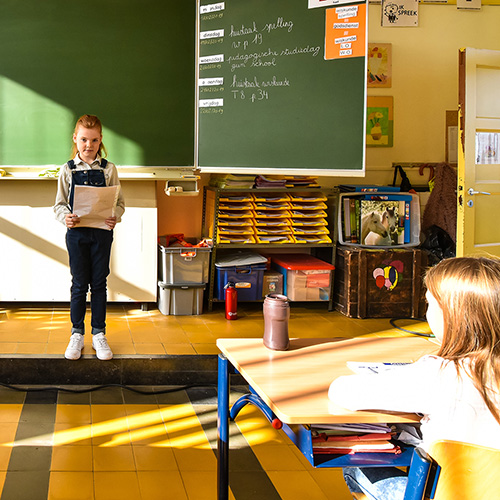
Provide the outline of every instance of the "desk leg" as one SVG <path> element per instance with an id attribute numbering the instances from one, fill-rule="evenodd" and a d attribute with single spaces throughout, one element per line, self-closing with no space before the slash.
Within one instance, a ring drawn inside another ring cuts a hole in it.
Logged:
<path id="1" fill-rule="evenodd" d="M 218 500 L 228 500 L 229 494 L 229 434 L 229 361 L 221 354 L 219 354 L 218 361 L 218 431 L 217 454 L 217 480 Z"/>

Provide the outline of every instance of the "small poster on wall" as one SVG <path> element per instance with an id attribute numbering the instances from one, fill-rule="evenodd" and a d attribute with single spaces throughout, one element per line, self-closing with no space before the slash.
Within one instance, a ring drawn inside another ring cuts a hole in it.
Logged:
<path id="1" fill-rule="evenodd" d="M 392 45 L 389 43 L 368 43 L 368 62 L 367 77 L 368 87 L 390 88 L 392 84 Z"/>
<path id="2" fill-rule="evenodd" d="M 418 26 L 418 0 L 382 0 L 381 17 L 382 15 L 381 25 L 384 27 L 411 27 Z"/>
<path id="3" fill-rule="evenodd" d="M 343 4 L 348 3 L 354 3 L 352 2 L 360 3 L 356 0 L 308 0 L 308 8 L 311 9 L 313 8 L 328 7 L 335 5 Z"/>
<path id="4" fill-rule="evenodd" d="M 393 147 L 393 96 L 367 96 L 366 147 Z"/>

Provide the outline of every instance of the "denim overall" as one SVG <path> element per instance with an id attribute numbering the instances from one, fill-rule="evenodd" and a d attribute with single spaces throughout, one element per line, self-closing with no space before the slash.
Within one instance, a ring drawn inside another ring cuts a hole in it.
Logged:
<path id="1" fill-rule="evenodd" d="M 71 333 L 84 333 L 85 328 L 84 321 L 86 310 L 86 296 L 90 285 L 91 299 L 91 317 L 92 335 L 105 332 L 107 289 L 107 277 L 110 271 L 109 266 L 110 255 L 113 238 L 113 230 L 85 227 L 75 227 L 67 230 L 66 241 L 72 278 L 70 312 L 72 327 Z M 72 173 L 69 204 L 71 212 L 73 212 L 74 190 L 74 185 L 85 185 L 99 187 L 106 186 L 103 168 L 107 165 L 107 160 L 101 159 L 101 170 L 75 170 L 75 165 L 73 159 L 67 163 Z"/>

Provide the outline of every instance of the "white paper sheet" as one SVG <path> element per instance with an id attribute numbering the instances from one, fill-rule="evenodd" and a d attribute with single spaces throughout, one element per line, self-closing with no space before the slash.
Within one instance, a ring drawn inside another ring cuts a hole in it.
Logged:
<path id="1" fill-rule="evenodd" d="M 105 223 L 106 219 L 115 215 L 115 211 L 119 190 L 119 186 L 100 187 L 75 185 L 74 194 L 73 212 L 80 217 L 80 222 L 77 227 L 91 227 L 111 230 Z"/>

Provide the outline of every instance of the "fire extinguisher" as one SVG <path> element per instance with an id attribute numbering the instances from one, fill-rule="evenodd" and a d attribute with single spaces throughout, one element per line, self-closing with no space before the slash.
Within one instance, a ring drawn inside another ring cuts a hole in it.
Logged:
<path id="1" fill-rule="evenodd" d="M 227 320 L 237 320 L 237 291 L 233 282 L 229 282 L 224 286 L 225 292 L 225 316 Z"/>

